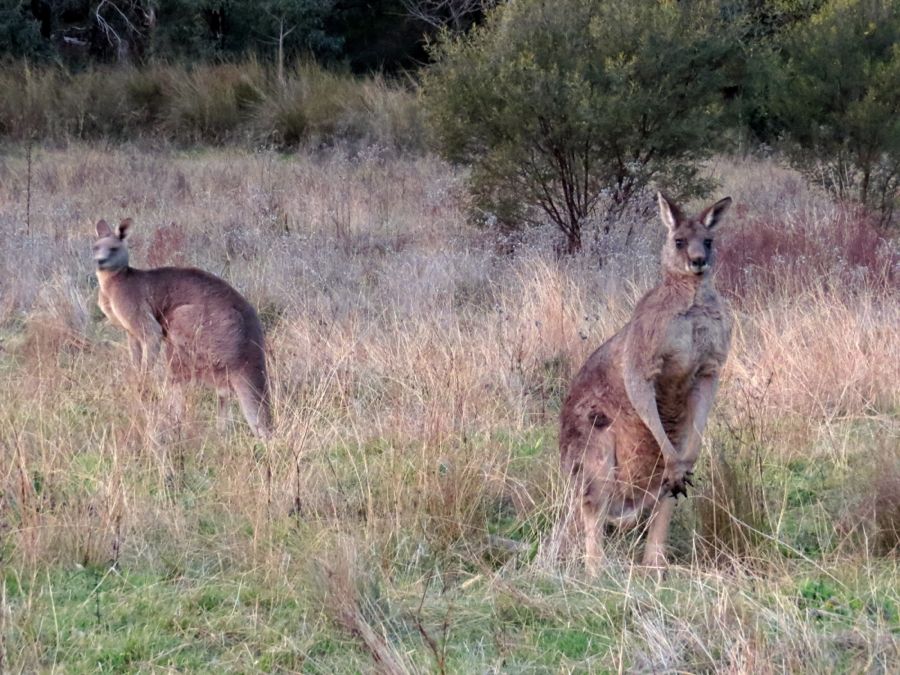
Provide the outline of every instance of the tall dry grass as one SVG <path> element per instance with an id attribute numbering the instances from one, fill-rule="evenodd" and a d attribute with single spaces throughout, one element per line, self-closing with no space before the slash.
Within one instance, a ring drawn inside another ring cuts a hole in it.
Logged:
<path id="1" fill-rule="evenodd" d="M 243 62 L 186 66 L 153 64 L 137 68 L 112 68 L 94 67 L 74 73 L 54 66 L 35 66 L 22 62 L 0 63 L 0 136 L 16 141 L 40 139 L 60 143 L 89 140 L 116 141 L 143 139 L 148 143 L 166 142 L 188 147 L 196 144 L 291 148 L 299 145 L 378 144 L 398 150 L 423 150 L 427 135 L 413 92 L 403 83 L 376 76 L 360 78 L 327 70 L 316 64 L 300 62 L 288 70 L 282 82 L 271 68 L 251 58 Z"/>
<path id="2" fill-rule="evenodd" d="M 441 652 L 459 669 L 481 668 L 507 652 L 510 667 L 542 662 L 548 653 L 581 655 L 554 666 L 753 672 L 817 669 L 848 648 L 850 667 L 887 665 L 899 652 L 890 612 L 853 610 L 842 628 L 823 627 L 809 617 L 877 593 L 896 603 L 896 561 L 890 548 L 868 544 L 896 533 L 897 482 L 887 479 L 900 426 L 900 313 L 893 270 L 860 263 L 844 275 L 845 255 L 828 249 L 822 273 L 771 260 L 759 269 L 753 287 L 734 286 L 735 340 L 702 460 L 706 480 L 675 522 L 673 581 L 661 588 L 636 573 L 634 533 L 612 538 L 612 564 L 600 580 L 586 581 L 575 561 L 560 562 L 550 552 L 563 494 L 556 447 L 556 416 L 569 379 L 587 355 L 626 321 L 637 298 L 655 279 L 656 222 L 639 223 L 636 247 L 606 255 L 601 269 L 589 255 L 559 260 L 552 242 L 536 235 L 510 255 L 465 224 L 464 175 L 431 157 L 399 158 L 380 150 L 275 156 L 228 150 L 189 155 L 78 147 L 63 151 L 39 149 L 34 162 L 32 235 L 24 236 L 24 157 L 2 159 L 0 190 L 0 327 L 0 556 L 20 576 L 75 566 L 147 571 L 180 581 L 246 575 L 300 606 L 314 636 L 341 629 L 352 649 L 342 662 L 298 644 L 320 669 L 361 669 L 374 658 L 397 670 L 427 670 L 403 648 L 433 663 Z M 268 331 L 277 429 L 272 443 L 254 446 L 239 422 L 224 437 L 214 431 L 211 395 L 195 391 L 182 437 L 168 434 L 165 384 L 140 385 L 130 373 L 122 335 L 99 319 L 89 253 L 93 221 L 134 217 L 133 264 L 189 262 L 226 277 L 258 307 Z M 773 214 L 827 228 L 839 221 L 820 218 L 823 202 L 771 164 L 724 162 L 714 169 L 737 199 L 732 226 L 770 220 Z M 594 632 L 590 648 L 541 649 L 539 626 L 573 626 Z M 43 664 L 39 636 L 4 639 L 7 658 L 27 669 Z M 21 603 L 9 612 L 24 627 L 39 611 Z M 826 577 L 830 595 L 796 580 Z M 502 625 L 489 648 L 482 645 L 491 625 Z"/>

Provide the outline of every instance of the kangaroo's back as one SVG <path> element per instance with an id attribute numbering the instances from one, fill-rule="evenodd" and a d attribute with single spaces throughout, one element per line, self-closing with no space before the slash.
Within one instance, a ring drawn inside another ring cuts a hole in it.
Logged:
<path id="1" fill-rule="evenodd" d="M 164 337 L 179 348 L 201 353 L 209 362 L 209 367 L 234 371 L 254 367 L 264 367 L 264 337 L 263 328 L 255 310 L 234 288 L 216 276 L 196 268 L 165 267 L 142 271 L 136 270 L 147 290 L 150 305 L 163 330 Z"/>
<path id="2" fill-rule="evenodd" d="M 619 420 L 630 412 L 620 366 L 623 348 L 624 329 L 611 337 L 592 353 L 572 381 L 561 411 L 560 451 L 563 468 L 568 472 L 580 461 L 584 453 L 584 448 L 590 436 L 609 427 L 615 420 Z"/>

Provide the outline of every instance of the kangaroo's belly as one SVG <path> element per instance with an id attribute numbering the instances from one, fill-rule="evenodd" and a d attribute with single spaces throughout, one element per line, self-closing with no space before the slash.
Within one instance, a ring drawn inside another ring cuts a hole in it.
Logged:
<path id="1" fill-rule="evenodd" d="M 609 523 L 619 527 L 630 527 L 637 523 L 641 514 L 655 505 L 662 492 L 662 478 L 664 467 L 664 460 L 657 444 L 647 428 L 638 422 L 627 429 L 619 428 L 616 440 L 616 457 L 612 487 L 608 496 L 606 518 Z"/>
<path id="2" fill-rule="evenodd" d="M 175 381 L 185 382 L 190 381 L 202 383 L 217 388 L 229 388 L 229 369 L 216 358 L 214 354 L 192 348 L 188 348 L 170 340 L 166 340 L 168 369 Z"/>
<path id="3" fill-rule="evenodd" d="M 618 493 L 629 496 L 639 496 L 647 492 L 656 490 L 661 483 L 663 471 L 665 467 L 661 451 L 655 439 L 648 429 L 637 419 L 630 419 L 611 431 L 615 434 L 615 476 Z"/>

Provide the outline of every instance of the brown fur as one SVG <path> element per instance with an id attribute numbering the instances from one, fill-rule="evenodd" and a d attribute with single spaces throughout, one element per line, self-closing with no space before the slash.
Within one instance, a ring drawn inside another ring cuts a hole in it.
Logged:
<path id="1" fill-rule="evenodd" d="M 662 567 L 665 559 L 665 541 L 677 494 L 686 494 L 722 366 L 731 344 L 731 319 L 710 278 L 716 226 L 732 201 L 727 197 L 693 218 L 686 218 L 660 193 L 659 200 L 661 216 L 669 231 L 662 255 L 662 281 L 639 301 L 630 321 L 590 356 L 572 383 L 561 413 L 560 449 L 562 469 L 572 477 L 574 502 L 581 514 L 588 567 L 595 570 L 601 556 L 599 524 L 601 519 L 620 526 L 634 525 L 643 511 L 652 509 L 643 564 Z"/>
<path id="2" fill-rule="evenodd" d="M 94 254 L 100 288 L 98 304 L 110 321 L 126 330 L 134 364 L 145 374 L 153 367 L 163 343 L 166 347 L 166 359 L 171 380 L 177 384 L 198 381 L 216 388 L 220 396 L 219 407 L 223 413 L 225 395 L 234 393 L 253 432 L 260 437 L 269 436 L 271 424 L 263 329 L 255 310 L 237 291 L 220 278 L 199 269 L 169 267 L 141 270 L 130 267 L 124 240 L 130 221 L 126 220 L 113 233 L 105 221 L 98 222 Z"/>

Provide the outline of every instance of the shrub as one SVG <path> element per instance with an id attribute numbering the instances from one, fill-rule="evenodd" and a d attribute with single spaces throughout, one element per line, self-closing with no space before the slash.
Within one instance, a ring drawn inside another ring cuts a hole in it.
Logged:
<path id="1" fill-rule="evenodd" d="M 771 109 L 776 125 L 786 133 L 791 143 L 791 155 L 795 165 L 841 200 L 851 199 L 878 213 L 882 225 L 892 221 L 900 188 L 900 75 L 900 3 L 877 0 L 833 0 L 810 19 L 790 31 L 782 48 L 780 78 L 771 88 Z"/>
<path id="2" fill-rule="evenodd" d="M 857 532 L 863 536 L 863 540 L 873 554 L 888 556 L 900 551 L 900 459 L 891 440 L 881 439 L 866 458 L 866 462 L 850 484 L 854 494 L 849 500 L 852 506 L 838 523 L 837 528 L 845 534 Z"/>
<path id="3" fill-rule="evenodd" d="M 9 0 L 3 0 L 0 4 L 0 54 L 7 54 L 15 57 L 44 58 L 49 55 L 49 48 L 42 42 L 39 23 L 30 16 L 23 3 Z"/>
<path id="4" fill-rule="evenodd" d="M 900 461 L 894 452 L 886 451 L 878 459 L 877 470 L 873 483 L 873 514 L 877 529 L 875 539 L 876 551 L 886 555 L 900 550 Z"/>
<path id="5" fill-rule="evenodd" d="M 565 234 L 569 252 L 580 249 L 584 224 L 596 213 L 617 213 L 653 181 L 680 198 L 703 194 L 708 186 L 698 178 L 698 162 L 713 150 L 718 116 L 719 70 L 729 48 L 712 3 L 664 3 L 653 0 L 563 0 L 557 3 L 523 0 L 500 7 L 479 27 L 463 38 L 447 38 L 433 51 L 437 62 L 425 76 L 423 97 L 441 149 L 451 159 L 473 162 L 472 189 L 477 207 L 490 212 L 506 225 L 548 217 Z"/>

